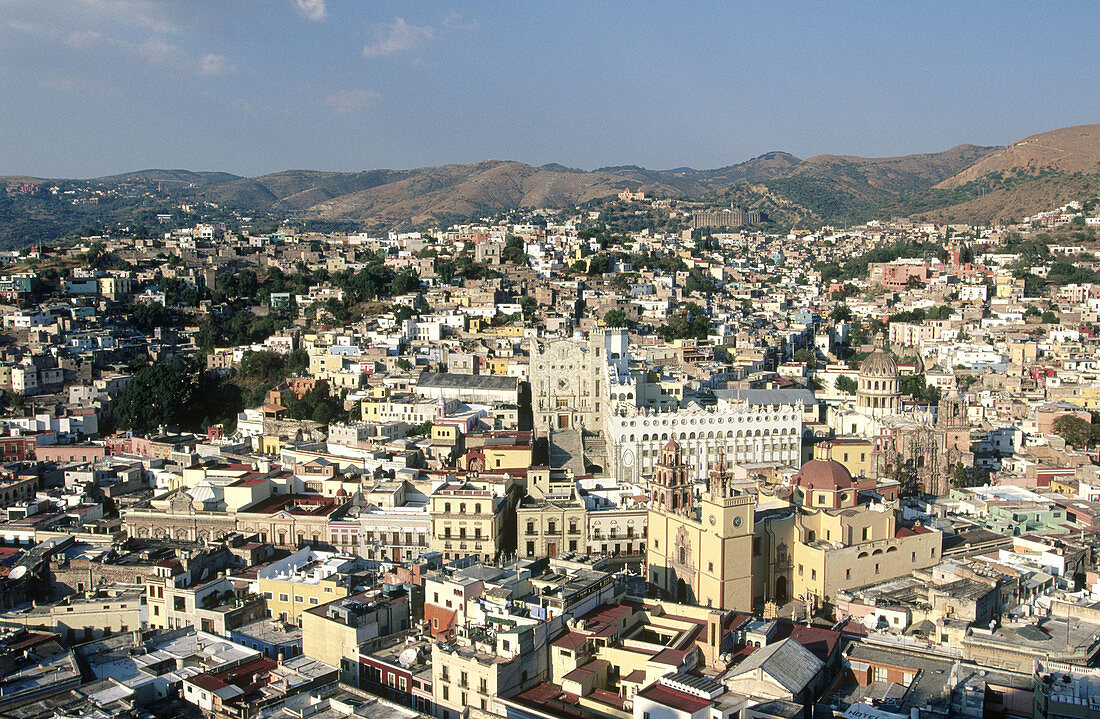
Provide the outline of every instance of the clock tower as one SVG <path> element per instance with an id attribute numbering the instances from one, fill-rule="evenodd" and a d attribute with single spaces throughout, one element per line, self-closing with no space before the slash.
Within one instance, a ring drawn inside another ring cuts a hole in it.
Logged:
<path id="1" fill-rule="evenodd" d="M 664 589 L 677 601 L 747 612 L 752 611 L 752 541 L 755 498 L 753 494 L 736 489 L 724 463 L 720 462 L 711 475 L 708 488 L 699 502 L 695 504 L 679 447 L 671 441 L 663 450 L 654 476 L 648 522 L 647 572 L 649 581 Z"/>

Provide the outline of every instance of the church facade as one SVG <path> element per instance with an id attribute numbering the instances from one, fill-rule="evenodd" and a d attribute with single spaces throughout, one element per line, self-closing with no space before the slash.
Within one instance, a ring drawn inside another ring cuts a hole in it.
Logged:
<path id="1" fill-rule="evenodd" d="M 898 522 L 896 490 L 894 483 L 880 488 L 874 479 L 857 482 L 840 462 L 825 460 L 808 461 L 792 479 L 791 486 L 771 497 L 763 496 L 755 486 L 735 485 L 722 464 L 711 473 L 706 492 L 698 499 L 693 497 L 688 468 L 678 445 L 671 441 L 664 446 L 651 484 L 647 579 L 676 600 L 744 612 L 759 610 L 769 601 L 780 605 L 797 598 L 818 607 L 833 600 L 839 590 L 885 581 L 940 562 L 941 533 L 921 526 L 905 527 Z"/>
<path id="2" fill-rule="evenodd" d="M 725 465 L 759 463 L 799 465 L 801 457 L 802 409 L 794 404 L 751 405 L 720 401 L 706 406 L 672 400 L 647 380 L 644 368 L 631 366 L 628 334 L 624 329 L 593 330 L 587 338 L 559 339 L 542 345 L 534 341 L 531 353 L 531 383 L 534 426 L 537 432 L 572 430 L 601 434 L 606 444 L 606 463 L 601 465 L 615 476 L 636 482 L 654 474 L 663 445 L 675 439 L 686 459 L 693 479 L 704 480 L 720 462 Z"/>

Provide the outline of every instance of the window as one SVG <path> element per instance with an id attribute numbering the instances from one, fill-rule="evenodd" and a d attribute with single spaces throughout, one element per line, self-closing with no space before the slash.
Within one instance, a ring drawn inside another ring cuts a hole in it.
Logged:
<path id="1" fill-rule="evenodd" d="M 845 579 L 850 579 L 851 575 L 851 569 L 846 569 L 845 572 Z"/>
<path id="2" fill-rule="evenodd" d="M 303 595 L 294 595 L 294 602 L 297 603 L 303 603 L 304 601 Z"/>
<path id="3" fill-rule="evenodd" d="M 535 543 L 532 541 L 528 541 L 526 544 L 527 556 L 529 557 L 534 556 L 535 552 Z"/>
<path id="4" fill-rule="evenodd" d="M 279 601 L 282 602 L 288 602 L 289 600 L 289 595 L 286 593 L 280 593 L 279 596 Z"/>
<path id="5" fill-rule="evenodd" d="M 183 597 L 177 596 L 173 598 L 173 610 L 177 612 L 186 612 L 186 607 L 185 598 Z"/>
<path id="6" fill-rule="evenodd" d="M 875 563 L 875 568 L 874 572 L 876 575 L 880 573 L 880 567 L 879 563 Z"/>
<path id="7" fill-rule="evenodd" d="M 867 541 L 869 538 L 869 527 L 863 527 L 862 530 L 862 541 Z"/>
<path id="8" fill-rule="evenodd" d="M 714 563 L 712 562 L 708 562 L 708 571 L 713 572 L 714 570 Z"/>
<path id="9" fill-rule="evenodd" d="M 884 667 L 876 666 L 873 670 L 873 681 L 878 682 L 884 682 L 884 683 L 889 681 L 888 674 L 888 670 Z"/>
<path id="10" fill-rule="evenodd" d="M 443 686 L 442 689 L 442 697 L 444 701 L 450 700 L 449 699 L 449 687 L 447 686 Z"/>
<path id="11" fill-rule="evenodd" d="M 314 597 L 310 597 L 309 600 L 309 604 L 312 605 L 318 605 L 319 601 L 318 599 Z"/>
<path id="12" fill-rule="evenodd" d="M 803 576 L 803 566 L 804 565 L 800 564 L 798 565 L 798 569 L 797 571 L 799 576 Z"/>

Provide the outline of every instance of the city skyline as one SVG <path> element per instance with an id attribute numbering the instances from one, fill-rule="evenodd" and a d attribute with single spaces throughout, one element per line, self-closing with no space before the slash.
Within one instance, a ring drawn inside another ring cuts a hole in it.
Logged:
<path id="1" fill-rule="evenodd" d="M 803 157 L 827 153 L 884 157 L 938 151 L 963 143 L 1001 145 L 1038 132 L 1094 121 L 1100 101 L 1086 94 L 1066 103 L 1097 63 L 1087 42 L 1065 38 L 1066 22 L 1088 25 L 1095 8 L 928 4 L 886 9 L 864 3 L 794 3 L 768 8 L 698 4 L 685 8 L 668 4 L 460 8 L 436 2 L 369 7 L 323 0 L 282 0 L 239 6 L 201 1 L 182 6 L 148 0 L 81 0 L 72 3 L 0 1 L 0 54 L 9 69 L 0 83 L 5 96 L 21 98 L 0 108 L 0 174 L 88 178 L 153 167 L 217 170 L 250 176 L 292 168 L 328 170 L 400 169 L 497 158 L 591 169 L 627 163 L 653 168 L 726 166 L 778 149 Z M 1034 52 L 1035 47 L 1058 47 L 1058 52 Z"/>

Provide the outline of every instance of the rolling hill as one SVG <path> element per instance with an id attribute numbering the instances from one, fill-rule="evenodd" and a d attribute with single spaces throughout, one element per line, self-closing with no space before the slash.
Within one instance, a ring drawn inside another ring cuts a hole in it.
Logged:
<path id="1" fill-rule="evenodd" d="M 802 226 L 860 221 L 877 217 L 906 216 L 943 221 L 973 222 L 1018 217 L 1080 197 L 1100 195 L 1100 125 L 1085 125 L 1034 135 L 1002 148 L 961 145 L 942 152 L 883 158 L 823 155 L 802 159 L 776 150 L 737 164 L 704 171 L 686 167 L 654 171 L 638 166 L 604 167 L 590 171 L 554 164 L 535 166 L 504 160 L 403 170 L 380 169 L 355 172 L 292 170 L 251 178 L 224 173 L 181 170 L 148 170 L 81 181 L 48 180 L 91 190 L 116 189 L 123 198 L 77 207 L 47 197 L 48 193 L 0 195 L 0 242 L 13 246 L 44 233 L 66 234 L 87 221 L 141 221 L 186 202 L 207 201 L 225 209 L 263 217 L 345 222 L 369 229 L 452 221 L 522 208 L 571 206 L 628 190 L 642 190 L 651 195 L 761 208 L 779 225 Z M 46 182 L 37 178 L 9 177 L 0 179 L 8 188 Z"/>

